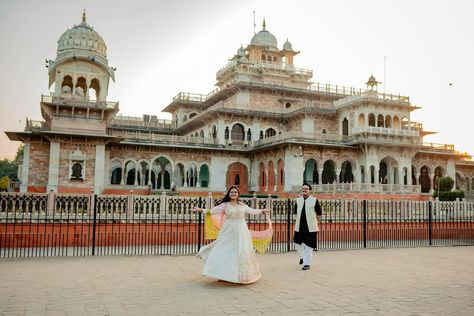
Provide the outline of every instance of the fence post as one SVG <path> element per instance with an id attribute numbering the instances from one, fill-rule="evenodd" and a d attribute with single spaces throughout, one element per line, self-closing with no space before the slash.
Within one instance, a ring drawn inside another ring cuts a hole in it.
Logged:
<path id="1" fill-rule="evenodd" d="M 252 199 L 252 208 L 256 208 L 257 206 L 257 195 L 254 191 Z"/>
<path id="2" fill-rule="evenodd" d="M 202 212 L 198 212 L 198 252 L 201 247 L 202 231 Z M 199 208 L 203 208 L 203 202 L 201 197 L 199 197 L 198 200 L 198 206 Z"/>
<path id="3" fill-rule="evenodd" d="M 91 204 L 94 213 L 93 216 L 93 222 L 92 241 L 92 254 L 94 257 L 95 253 L 95 248 L 96 232 L 97 214 L 97 209 L 96 204 L 97 198 L 97 194 L 94 194 L 92 197 L 92 206 Z"/>
<path id="4" fill-rule="evenodd" d="M 428 218 L 428 226 L 429 242 L 430 247 L 432 244 L 432 201 L 428 201 L 428 213 L 429 211 Z"/>
<path id="5" fill-rule="evenodd" d="M 367 200 L 363 200 L 363 240 L 364 248 L 368 247 L 367 246 Z"/>
<path id="6" fill-rule="evenodd" d="M 454 210 L 454 213 L 452 217 L 455 218 L 458 216 L 460 208 L 460 199 L 458 198 L 456 198 Z"/>
<path id="7" fill-rule="evenodd" d="M 133 195 L 134 191 L 132 190 L 130 190 L 130 194 L 127 198 L 127 212 L 128 216 L 133 216 L 134 212 L 134 197 Z"/>
<path id="8" fill-rule="evenodd" d="M 212 207 L 212 193 L 210 192 L 209 191 L 206 199 L 206 206 L 205 204 L 206 209 L 211 209 Z"/>
<path id="9" fill-rule="evenodd" d="M 163 190 L 160 196 L 160 213 L 165 212 L 167 208 L 166 197 L 166 192 L 164 191 Z"/>
<path id="10" fill-rule="evenodd" d="M 291 201 L 289 198 L 287 201 L 287 252 L 289 252 L 291 247 L 291 224 L 290 226 L 291 220 L 291 211 L 292 213 L 291 206 Z"/>
<path id="11" fill-rule="evenodd" d="M 52 215 L 53 214 L 56 202 L 55 199 L 56 198 L 55 194 L 53 190 L 52 190 L 48 193 L 47 198 L 47 215 L 48 217 Z"/>
<path id="12" fill-rule="evenodd" d="M 273 207 L 272 195 L 270 194 L 267 195 L 266 208 L 267 210 L 271 210 Z"/>

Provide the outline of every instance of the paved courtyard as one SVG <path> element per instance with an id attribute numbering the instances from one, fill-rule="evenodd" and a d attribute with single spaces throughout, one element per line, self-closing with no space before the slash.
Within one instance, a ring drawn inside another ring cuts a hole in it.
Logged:
<path id="1" fill-rule="evenodd" d="M 410 248 L 316 252 L 314 266 L 308 271 L 302 271 L 297 263 L 296 253 L 258 255 L 264 276 L 258 283 L 246 286 L 221 282 L 201 276 L 202 261 L 192 256 L 122 256 L 92 257 L 26 258 L 0 259 L 0 315 L 225 315 L 229 314 L 270 315 L 298 315 L 302 314 L 325 315 L 355 314 L 368 315 L 471 315 L 474 308 L 474 247 L 434 247 L 430 248 Z"/>

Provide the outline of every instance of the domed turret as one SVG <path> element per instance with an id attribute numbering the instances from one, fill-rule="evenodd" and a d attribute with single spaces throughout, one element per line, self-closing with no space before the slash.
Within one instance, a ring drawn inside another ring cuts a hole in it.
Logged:
<path id="1" fill-rule="evenodd" d="M 56 69 L 59 65 L 70 61 L 83 60 L 91 62 L 97 65 L 105 70 L 114 81 L 114 69 L 108 66 L 107 53 L 107 47 L 104 40 L 102 38 L 86 21 L 85 11 L 82 16 L 82 20 L 80 24 L 74 26 L 63 33 L 60 37 L 58 41 L 57 55 L 55 61 L 47 61 L 47 66 L 49 69 L 50 81 L 50 85 L 55 81 L 56 73 Z"/>
<path id="2" fill-rule="evenodd" d="M 263 29 L 252 37 L 251 42 L 252 45 L 264 46 L 268 46 L 268 47 L 277 49 L 277 40 L 275 36 L 266 30 L 266 24 L 264 19 L 263 24 Z"/>
<path id="3" fill-rule="evenodd" d="M 85 100 L 94 99 L 98 101 L 105 101 L 106 99 L 110 77 L 115 80 L 114 75 L 115 68 L 109 67 L 107 57 L 107 46 L 102 38 L 86 21 L 86 15 L 84 11 L 81 23 L 70 28 L 63 33 L 58 40 L 57 55 L 55 61 L 47 61 L 47 66 L 49 69 L 49 87 L 56 83 L 54 96 L 79 98 Z"/>
<path id="4" fill-rule="evenodd" d="M 63 56 L 67 56 L 69 52 L 74 53 L 79 53 L 83 50 L 88 56 L 92 55 L 96 55 L 100 58 L 107 59 L 107 53 L 106 55 L 107 48 L 105 43 L 101 36 L 86 22 L 86 16 L 84 11 L 81 23 L 65 31 L 59 38 L 58 43 L 57 55 L 58 59 Z"/>
<path id="5" fill-rule="evenodd" d="M 288 40 L 287 38 L 287 40 L 283 45 L 283 50 L 289 51 L 293 51 L 292 45 Z"/>

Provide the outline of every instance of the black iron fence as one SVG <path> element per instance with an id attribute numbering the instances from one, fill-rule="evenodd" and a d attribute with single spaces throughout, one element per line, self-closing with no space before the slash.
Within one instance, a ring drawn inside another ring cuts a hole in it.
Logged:
<path id="1" fill-rule="evenodd" d="M 0 257 L 78 256 L 103 255 L 195 254 L 203 244 L 210 242 L 204 239 L 204 221 L 202 214 L 191 212 L 192 206 L 211 208 L 217 201 L 210 195 L 205 198 L 161 195 L 151 196 L 84 195 L 0 193 Z M 323 212 L 318 239 L 318 249 L 339 249 L 405 247 L 440 245 L 474 245 L 474 203 L 465 201 L 445 202 L 434 201 L 358 200 L 321 200 Z M 270 208 L 274 232 L 269 252 L 283 252 L 295 250 L 292 241 L 295 216 L 292 211 L 294 207 L 294 200 L 285 199 L 261 198 L 254 197 L 241 200 L 252 208 Z M 250 229 L 264 230 L 267 226 L 264 216 L 249 216 L 247 220 Z"/>

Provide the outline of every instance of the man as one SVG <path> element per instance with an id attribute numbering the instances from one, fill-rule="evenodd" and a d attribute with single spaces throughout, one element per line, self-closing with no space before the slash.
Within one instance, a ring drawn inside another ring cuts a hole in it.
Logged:
<path id="1" fill-rule="evenodd" d="M 307 182 L 302 185 L 302 195 L 296 199 L 296 203 L 294 213 L 296 213 L 296 219 L 294 237 L 294 241 L 297 246 L 298 253 L 300 258 L 299 265 L 303 264 L 302 270 L 309 270 L 312 262 L 312 252 L 315 247 L 316 249 L 317 235 L 319 228 L 320 216 L 323 215 L 319 201 L 314 197 L 309 195 L 312 188 Z"/>

